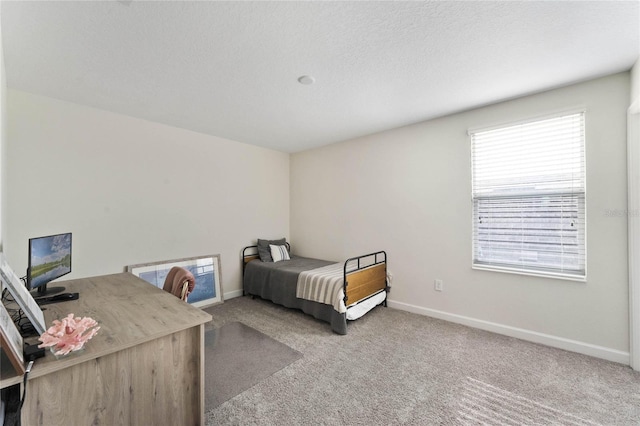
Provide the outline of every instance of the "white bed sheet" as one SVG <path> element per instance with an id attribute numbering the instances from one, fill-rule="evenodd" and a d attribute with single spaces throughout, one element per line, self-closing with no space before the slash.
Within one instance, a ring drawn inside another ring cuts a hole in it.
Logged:
<path id="1" fill-rule="evenodd" d="M 347 320 L 355 320 L 361 317 L 376 306 L 382 303 L 386 298 L 386 291 L 383 290 L 371 297 L 347 308 L 346 317 Z"/>

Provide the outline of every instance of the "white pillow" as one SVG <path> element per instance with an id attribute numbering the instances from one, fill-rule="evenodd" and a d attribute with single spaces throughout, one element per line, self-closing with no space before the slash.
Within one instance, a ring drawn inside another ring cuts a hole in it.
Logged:
<path id="1" fill-rule="evenodd" d="M 274 263 L 275 262 L 286 260 L 290 260 L 290 257 L 286 246 L 284 245 L 269 245 L 271 254 Z"/>

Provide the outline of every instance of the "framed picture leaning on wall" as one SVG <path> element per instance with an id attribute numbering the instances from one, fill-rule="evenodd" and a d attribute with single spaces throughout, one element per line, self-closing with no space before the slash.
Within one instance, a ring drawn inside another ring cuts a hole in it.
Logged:
<path id="1" fill-rule="evenodd" d="M 207 307 L 218 303 L 222 303 L 220 257 L 219 253 L 214 255 L 209 255 L 141 264 L 127 266 L 127 271 L 148 282 L 161 289 L 163 288 L 166 277 L 172 267 L 178 266 L 186 269 L 194 275 L 195 279 L 195 287 L 188 297 L 188 303 L 197 307 Z"/>

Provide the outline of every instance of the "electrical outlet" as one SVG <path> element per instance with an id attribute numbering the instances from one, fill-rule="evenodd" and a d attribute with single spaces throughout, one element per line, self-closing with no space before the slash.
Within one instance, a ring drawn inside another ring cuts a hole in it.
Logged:
<path id="1" fill-rule="evenodd" d="M 443 281 L 439 279 L 435 279 L 437 280 L 434 280 L 434 287 L 435 291 L 443 291 Z"/>

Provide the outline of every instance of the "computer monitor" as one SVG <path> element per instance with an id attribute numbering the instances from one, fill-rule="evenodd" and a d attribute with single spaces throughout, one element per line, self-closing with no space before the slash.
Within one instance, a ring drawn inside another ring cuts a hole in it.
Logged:
<path id="1" fill-rule="evenodd" d="M 46 288 L 48 283 L 71 272 L 71 233 L 59 234 L 29 239 L 29 260 L 27 272 L 27 286 L 29 290 L 37 289 L 37 297 L 58 293 L 64 291 L 64 287 L 52 287 Z"/>

